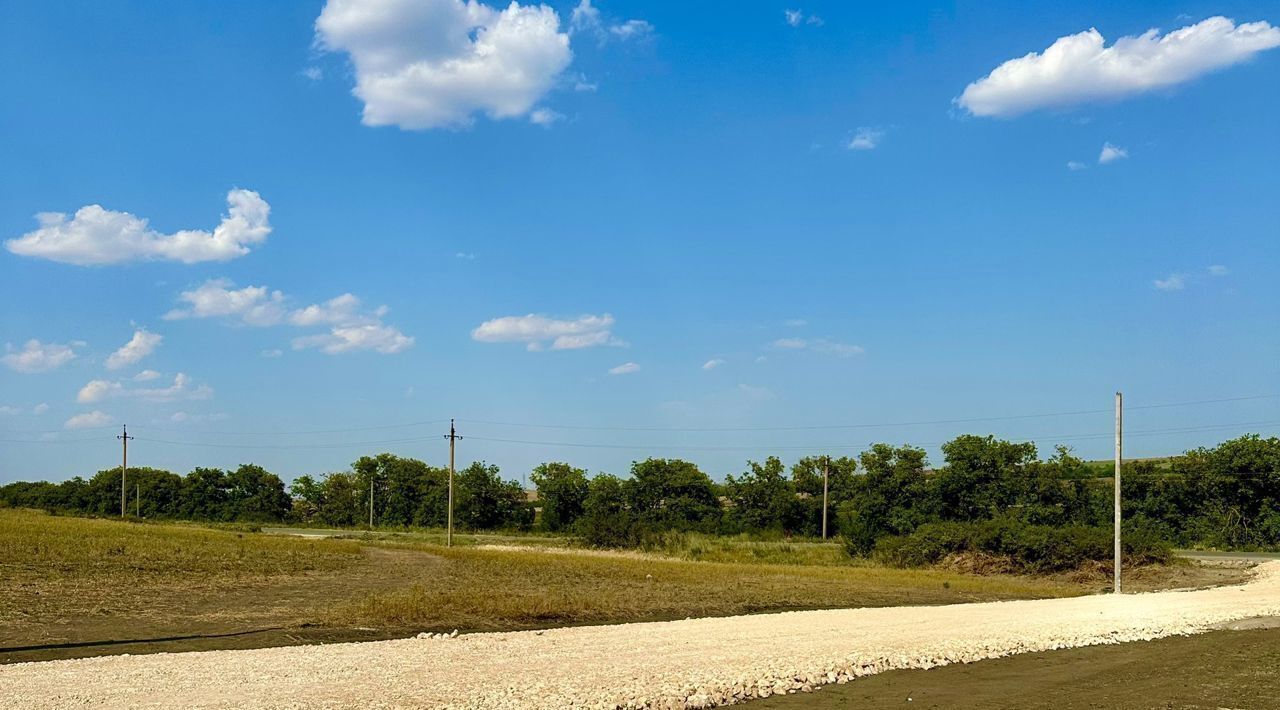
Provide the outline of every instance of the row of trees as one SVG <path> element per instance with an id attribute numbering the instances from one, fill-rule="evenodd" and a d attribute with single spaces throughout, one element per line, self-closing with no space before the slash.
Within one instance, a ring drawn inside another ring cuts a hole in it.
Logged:
<path id="1" fill-rule="evenodd" d="M 922 448 L 876 444 L 856 457 L 805 457 L 787 467 L 777 457 L 747 463 L 746 470 L 718 484 L 693 463 L 677 459 L 649 459 L 632 463 L 629 476 L 595 475 L 562 462 L 541 464 L 531 474 L 538 500 L 530 502 L 518 482 L 502 480 L 498 467 L 478 461 L 456 473 L 454 523 L 463 530 L 536 529 L 575 532 L 597 545 L 633 545 L 665 530 L 816 535 L 821 532 L 823 473 L 828 472 L 832 531 L 843 536 L 854 551 L 870 551 L 881 537 L 907 535 L 925 524 L 1009 519 L 1035 526 L 1100 526 L 1111 520 L 1111 485 L 1096 469 L 1061 447 L 1042 460 L 1034 444 L 1008 442 L 989 436 L 964 435 L 942 445 L 943 465 L 931 469 Z M 199 468 L 182 477 L 165 471 L 141 468 L 129 470 L 130 489 L 137 484 L 142 516 L 207 520 L 296 521 L 348 527 L 368 523 L 370 492 L 376 526 L 444 526 L 447 515 L 448 469 L 386 453 L 359 458 L 349 471 L 296 478 L 287 494 L 280 478 L 250 463 L 231 471 Z M 1280 439 L 1249 435 L 1160 462 L 1126 462 L 1123 494 L 1125 519 L 1176 544 L 1227 547 L 1274 547 L 1280 545 Z M 0 488 L 0 503 L 106 515 L 119 513 L 119 469 L 107 469 L 85 481 L 14 483 Z"/>
<path id="2" fill-rule="evenodd" d="M 245 464 L 232 471 L 210 468 L 196 468 L 185 476 L 158 469 L 142 467 L 127 469 L 126 492 L 128 514 L 151 518 L 180 519 L 216 522 L 244 521 L 265 522 L 285 520 L 292 510 L 292 501 L 279 477 L 256 465 Z M 88 480 L 77 477 L 56 484 L 48 482 L 17 482 L 0 487 L 0 504 L 94 515 L 119 515 L 121 503 L 121 470 L 116 468 L 100 471 Z"/>

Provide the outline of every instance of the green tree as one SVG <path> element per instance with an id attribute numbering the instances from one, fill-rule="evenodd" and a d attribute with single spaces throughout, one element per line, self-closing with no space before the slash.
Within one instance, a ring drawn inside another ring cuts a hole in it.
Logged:
<path id="1" fill-rule="evenodd" d="M 228 495 L 226 473 L 222 469 L 197 467 L 190 472 L 183 478 L 182 493 L 184 515 L 189 519 L 209 521 L 229 521 Z"/>
<path id="2" fill-rule="evenodd" d="M 678 529 L 711 528 L 719 522 L 720 506 L 709 477 L 692 463 L 677 459 L 650 459 L 632 463 L 631 479 L 626 486 L 631 510 L 644 522 L 657 529 Z"/>
<path id="3" fill-rule="evenodd" d="M 801 531 L 804 535 L 816 536 L 821 534 L 824 465 L 826 466 L 828 481 L 829 529 L 834 532 L 836 511 L 856 494 L 857 486 L 857 460 L 853 457 L 808 456 L 800 459 L 791 466 L 791 479 L 800 498 L 802 520 Z"/>
<path id="4" fill-rule="evenodd" d="M 457 474 L 456 489 L 456 520 L 464 528 L 478 530 L 505 528 L 528 528 L 532 522 L 532 510 L 526 503 L 524 492 L 519 483 L 503 481 L 499 476 L 499 467 L 475 461 Z"/>
<path id="5" fill-rule="evenodd" d="M 327 525 L 346 527 L 355 526 L 364 520 L 362 505 L 365 501 L 366 491 L 362 489 L 355 474 L 348 472 L 333 472 L 325 475 L 321 484 L 320 500 L 317 515 L 321 522 Z"/>
<path id="6" fill-rule="evenodd" d="M 370 479 L 375 485 L 375 524 L 392 526 L 429 525 L 444 525 L 447 514 L 447 470 L 434 468 L 419 460 L 399 457 L 389 453 L 362 457 L 351 465 L 367 495 Z"/>
<path id="7" fill-rule="evenodd" d="M 290 492 L 294 502 L 293 507 L 294 518 L 302 522 L 311 522 L 317 515 L 323 501 L 323 484 L 316 481 L 311 475 L 303 475 L 294 479 L 290 486 Z"/>
<path id="8" fill-rule="evenodd" d="M 859 456 L 864 474 L 856 479 L 853 496 L 839 507 L 838 525 L 851 550 L 857 554 L 869 554 L 874 548 L 876 539 L 885 535 L 901 535 L 934 518 L 934 502 L 929 496 L 930 491 L 925 473 L 926 458 L 923 449 L 907 446 L 896 447 L 881 442 Z"/>
<path id="9" fill-rule="evenodd" d="M 1037 458 L 1035 443 L 1014 443 L 987 436 L 963 435 L 941 445 L 946 464 L 936 475 L 935 482 L 942 518 L 949 520 L 973 520 L 988 519 L 1004 513 L 1012 506 L 1025 503 L 1031 495 Z"/>
<path id="10" fill-rule="evenodd" d="M 728 476 L 726 482 L 727 496 L 733 502 L 732 516 L 742 530 L 751 531 L 769 530 L 786 531 L 794 529 L 801 519 L 801 506 L 796 494 L 795 485 L 785 477 L 785 468 L 779 458 L 770 456 L 763 464 L 748 460 L 748 470 L 739 478 Z"/>
<path id="11" fill-rule="evenodd" d="M 585 470 L 572 467 L 568 463 L 552 462 L 540 464 L 531 472 L 530 477 L 536 487 L 541 507 L 540 528 L 549 531 L 558 531 L 566 529 L 573 525 L 582 514 L 589 489 L 589 485 Z"/>
<path id="12" fill-rule="evenodd" d="M 279 477 L 254 464 L 243 464 L 226 476 L 227 497 L 226 502 L 228 516 L 231 520 L 261 522 L 276 522 L 284 520 L 291 508 L 291 500 L 286 492 L 283 482 Z"/>
<path id="13" fill-rule="evenodd" d="M 635 547 L 642 543 L 647 532 L 630 508 L 627 482 L 608 474 L 600 474 L 590 480 L 582 514 L 575 523 L 575 529 L 587 544 L 599 547 Z"/>

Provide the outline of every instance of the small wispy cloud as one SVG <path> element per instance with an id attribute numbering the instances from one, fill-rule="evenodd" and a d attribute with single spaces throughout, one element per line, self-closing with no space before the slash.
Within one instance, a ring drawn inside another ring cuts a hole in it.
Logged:
<path id="1" fill-rule="evenodd" d="M 1167 277 L 1153 280 L 1152 284 L 1158 291 L 1180 291 L 1195 283 L 1209 279 L 1216 279 L 1225 277 L 1230 274 L 1230 268 L 1220 264 L 1207 266 L 1202 272 L 1191 273 L 1179 272 L 1170 273 Z"/>
<path id="2" fill-rule="evenodd" d="M 1112 144 L 1108 141 L 1101 149 L 1098 159 L 1098 164 L 1108 164 L 1120 160 L 1128 158 L 1129 156 L 1127 149 Z"/>
<path id="3" fill-rule="evenodd" d="M 822 354 L 833 355 L 839 357 L 849 357 L 864 354 L 866 350 L 862 346 L 832 341 L 824 338 L 811 339 L 799 338 L 781 338 L 772 342 L 773 347 L 786 350 L 808 350 Z"/>
<path id="4" fill-rule="evenodd" d="M 761 386 L 756 386 L 743 383 L 738 385 L 738 390 L 749 398 L 757 400 L 763 400 L 772 399 L 774 395 L 769 388 Z"/>
<path id="5" fill-rule="evenodd" d="M 538 125 L 544 128 L 549 128 L 556 123 L 565 119 L 565 115 L 545 107 L 533 110 L 530 114 L 529 119 L 531 123 Z"/>
<path id="6" fill-rule="evenodd" d="M 825 23 L 821 17 L 814 15 L 807 15 L 801 10 L 785 9 L 784 16 L 786 23 L 792 27 L 799 27 L 802 25 L 817 26 L 821 26 Z"/>
<path id="7" fill-rule="evenodd" d="M 611 375 L 622 375 L 634 373 L 641 370 L 641 366 L 634 362 L 627 362 L 609 369 L 608 372 Z"/>
<path id="8" fill-rule="evenodd" d="M 859 127 L 855 132 L 854 136 L 847 141 L 846 146 L 849 150 L 856 150 L 861 151 L 872 150 L 878 147 L 884 135 L 884 131 L 882 130 L 870 127 Z"/>
<path id="9" fill-rule="evenodd" d="M 705 372 L 716 368 L 726 363 L 725 360 L 720 358 L 712 358 L 704 363 L 701 367 Z"/>
<path id="10" fill-rule="evenodd" d="M 1066 163 L 1066 167 L 1070 170 L 1074 171 L 1078 171 L 1087 169 L 1087 164 L 1079 161 L 1071 160 Z"/>

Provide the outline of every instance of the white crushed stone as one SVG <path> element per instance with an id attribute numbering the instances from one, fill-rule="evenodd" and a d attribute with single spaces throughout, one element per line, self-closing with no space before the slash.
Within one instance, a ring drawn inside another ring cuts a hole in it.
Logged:
<path id="1" fill-rule="evenodd" d="M 892 669 L 925 668 L 1032 652 L 1196 633 L 1240 619 L 1280 615 L 1280 561 L 1260 565 L 1253 580 L 1244 585 L 1203 590 L 936 606 L 814 611 L 521 632 L 450 635 L 447 644 L 416 639 L 248 650 L 107 657 L 0 666 L 0 703 L 6 707 L 259 708 L 520 708 L 543 707 L 637 708 L 705 708 L 776 694 L 800 692 Z"/>

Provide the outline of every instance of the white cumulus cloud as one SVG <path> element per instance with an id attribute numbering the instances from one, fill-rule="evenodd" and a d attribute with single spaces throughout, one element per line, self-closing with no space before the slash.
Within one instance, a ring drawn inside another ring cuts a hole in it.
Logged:
<path id="1" fill-rule="evenodd" d="M 133 380 L 139 382 L 149 381 L 160 378 L 162 373 L 150 369 L 146 369 L 141 371 L 134 376 Z"/>
<path id="2" fill-rule="evenodd" d="M 62 366 L 76 357 L 72 345 L 53 343 L 43 343 L 35 338 L 26 342 L 20 350 L 6 342 L 6 354 L 0 359 L 7 367 L 17 372 L 29 374 L 47 372 Z"/>
<path id="3" fill-rule="evenodd" d="M 386 355 L 401 352 L 414 345 L 414 338 L 381 321 L 388 309 L 384 306 L 364 311 L 360 298 L 350 293 L 345 293 L 324 302 L 293 309 L 288 306 L 289 299 L 280 291 L 272 291 L 264 286 L 251 286 L 237 289 L 228 279 L 213 279 L 192 290 L 182 292 L 179 297 L 187 306 L 172 310 L 162 317 L 171 320 L 194 318 L 224 318 L 254 326 L 267 327 L 286 323 L 298 327 L 328 326 L 328 333 L 299 336 L 292 340 L 294 350 L 316 348 L 330 355 L 360 350 L 372 350 Z M 273 349 L 262 351 L 263 357 L 279 357 L 280 351 Z"/>
<path id="4" fill-rule="evenodd" d="M 95 410 L 90 412 L 75 415 L 69 418 L 64 424 L 64 428 L 69 430 L 99 427 L 109 425 L 114 421 L 111 416 L 100 411 Z"/>
<path id="5" fill-rule="evenodd" d="M 634 362 L 627 362 L 609 369 L 608 372 L 611 375 L 621 375 L 634 373 L 641 370 L 641 366 Z"/>
<path id="6" fill-rule="evenodd" d="M 1174 273 L 1163 279 L 1154 279 L 1153 284 L 1156 289 L 1164 291 L 1172 291 L 1183 290 L 1186 286 L 1186 277 L 1182 274 Z"/>
<path id="7" fill-rule="evenodd" d="M 65 213 L 42 213 L 37 215 L 39 229 L 5 242 L 7 250 L 19 255 L 78 265 L 109 265 L 136 261 L 163 260 L 193 263 L 230 260 L 249 253 L 250 248 L 265 241 L 271 230 L 268 220 L 270 208 L 257 192 L 234 188 L 227 195 L 228 213 L 213 231 L 183 230 L 168 235 L 152 230 L 147 220 L 126 212 L 108 210 L 96 204 L 80 208 L 69 220 Z"/>
<path id="8" fill-rule="evenodd" d="M 253 326 L 269 326 L 278 324 L 284 319 L 287 310 L 284 304 L 284 295 L 279 291 L 270 291 L 264 286 L 250 286 L 235 290 L 233 283 L 226 279 L 211 279 L 198 287 L 181 293 L 178 300 L 185 302 L 186 307 L 171 310 L 162 317 L 167 320 L 178 320 L 192 318 L 228 318 L 238 320 Z"/>
<path id="9" fill-rule="evenodd" d="M 315 24 L 318 45 L 327 50 L 348 53 L 354 68 L 356 84 L 353 92 L 364 104 L 362 123 L 371 126 L 395 125 L 408 130 L 469 125 L 479 112 L 495 119 L 525 116 L 551 88 L 572 59 L 568 34 L 560 31 L 559 15 L 549 6 L 512 3 L 500 10 L 474 0 L 328 0 Z"/>
<path id="10" fill-rule="evenodd" d="M 535 313 L 522 316 L 506 316 L 486 321 L 472 331 L 472 339 L 482 342 L 523 342 L 530 351 L 543 350 L 549 343 L 552 350 L 576 349 L 604 345 L 622 346 L 626 344 L 612 335 L 611 329 L 615 322 L 611 314 L 595 315 L 584 315 L 574 319 L 556 319 Z"/>
<path id="11" fill-rule="evenodd" d="M 34 406 L 32 410 L 33 414 L 38 416 L 47 413 L 51 407 L 46 403 L 41 403 Z"/>
<path id="12" fill-rule="evenodd" d="M 704 363 L 700 368 L 704 370 L 711 370 L 725 364 L 725 360 L 720 358 L 712 358 Z"/>
<path id="13" fill-rule="evenodd" d="M 395 354 L 408 349 L 414 344 L 415 339 L 402 333 L 394 327 L 379 323 L 339 325 L 332 327 L 329 333 L 295 338 L 292 342 L 294 349 L 317 348 L 327 354 L 339 354 L 362 350 L 371 350 L 384 354 Z"/>
<path id="14" fill-rule="evenodd" d="M 137 329 L 130 341 L 111 354 L 105 361 L 106 369 L 115 370 L 137 363 L 152 353 L 162 342 L 163 336 L 141 329 Z"/>
<path id="15" fill-rule="evenodd" d="M 1219 15 L 1164 34 L 1153 28 L 1138 36 L 1125 36 L 1108 46 L 1096 28 L 1060 38 L 1041 53 L 1032 53 L 1005 62 L 984 77 L 968 85 L 955 103 L 977 116 L 1012 116 L 1039 109 L 1065 107 L 1093 101 L 1114 100 L 1190 81 L 1213 71 L 1245 61 L 1258 53 L 1280 45 L 1280 29 L 1264 21 L 1238 24 Z"/>

